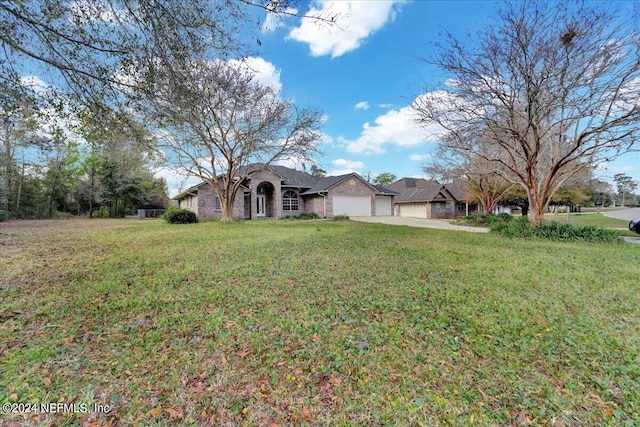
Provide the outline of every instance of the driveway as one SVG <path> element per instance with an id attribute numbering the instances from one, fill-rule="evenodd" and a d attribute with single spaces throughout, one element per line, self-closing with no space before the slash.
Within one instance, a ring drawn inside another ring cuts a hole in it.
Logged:
<path id="1" fill-rule="evenodd" d="M 626 220 L 631 221 L 631 220 L 640 219 L 640 208 L 628 208 L 626 209 L 617 210 L 613 211 L 603 212 L 603 215 L 614 218 Z"/>
<path id="2" fill-rule="evenodd" d="M 447 220 L 427 219 L 413 218 L 393 216 L 374 216 L 370 217 L 350 217 L 350 219 L 354 221 L 374 223 L 379 223 L 393 225 L 403 225 L 413 227 L 431 228 L 440 229 L 463 231 L 481 233 L 488 233 L 490 229 L 481 227 L 473 227 L 450 224 Z"/>

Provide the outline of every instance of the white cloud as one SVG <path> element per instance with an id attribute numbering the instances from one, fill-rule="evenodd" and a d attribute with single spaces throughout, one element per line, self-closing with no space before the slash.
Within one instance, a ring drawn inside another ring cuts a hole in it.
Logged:
<path id="1" fill-rule="evenodd" d="M 336 168 L 328 171 L 327 176 L 333 176 L 342 175 L 354 172 L 359 173 L 362 168 L 364 168 L 364 163 L 361 161 L 353 161 L 340 158 L 330 162 Z"/>
<path id="2" fill-rule="evenodd" d="M 282 89 L 282 84 L 280 80 L 280 75 L 281 71 L 275 67 L 276 66 L 260 57 L 247 57 L 240 60 L 231 60 L 228 62 L 232 65 L 239 66 L 245 69 L 249 72 L 255 75 L 255 81 L 263 85 L 272 87 L 278 91 Z"/>
<path id="3" fill-rule="evenodd" d="M 106 6 L 94 1 L 77 0 L 71 3 L 69 18 L 69 24 L 73 25 L 84 24 L 89 22 L 98 20 L 106 24 L 121 24 L 132 25 L 134 22 L 134 18 L 130 13 L 131 10 L 138 14 L 139 10 L 120 7 L 114 5 Z M 141 18 L 140 14 L 137 18 Z"/>
<path id="4" fill-rule="evenodd" d="M 375 154 L 385 153 L 384 144 L 393 144 L 401 146 L 414 146 L 419 145 L 425 142 L 434 141 L 434 137 L 439 134 L 437 127 L 426 128 L 419 126 L 416 122 L 416 111 L 410 106 L 391 110 L 376 118 L 374 124 L 365 123 L 359 137 L 354 140 L 349 140 L 343 137 L 339 137 L 339 141 L 345 145 L 347 150 L 352 153 Z"/>
<path id="5" fill-rule="evenodd" d="M 324 0 L 319 0 L 308 11 L 305 15 L 319 17 L 336 17 L 335 24 L 312 19 L 304 19 L 299 27 L 292 29 L 289 34 L 288 38 L 309 44 L 312 56 L 330 55 L 334 58 L 342 55 L 347 52 L 357 49 L 366 38 L 389 21 L 394 19 L 399 0 L 370 2 L 351 0 L 338 1 Z"/>
<path id="6" fill-rule="evenodd" d="M 20 76 L 20 84 L 23 86 L 28 88 L 32 90 L 36 93 L 42 93 L 46 92 L 50 90 L 50 86 L 37 76 L 33 75 L 29 75 L 25 76 Z"/>
<path id="7" fill-rule="evenodd" d="M 351 169 L 360 169 L 364 167 L 364 163 L 361 161 L 352 161 L 340 158 L 332 161 L 331 164 L 335 166 L 340 167 Z"/>
<path id="8" fill-rule="evenodd" d="M 264 23 L 261 28 L 262 32 L 272 32 L 276 30 L 285 26 L 284 20 L 288 18 L 292 18 L 292 16 L 286 16 L 289 15 L 298 15 L 298 10 L 294 8 L 289 7 L 284 10 L 284 15 L 281 13 L 277 13 L 267 12 Z"/>
<path id="9" fill-rule="evenodd" d="M 421 161 L 429 159 L 432 157 L 430 154 L 421 154 L 423 155 L 417 154 L 413 154 L 409 156 L 409 159 L 413 161 Z"/>
<path id="10" fill-rule="evenodd" d="M 370 108 L 369 103 L 366 101 L 360 101 L 362 102 L 358 102 L 354 107 L 355 110 L 366 110 Z"/>
<path id="11" fill-rule="evenodd" d="M 378 107 L 382 109 L 389 109 L 394 107 L 394 104 L 388 103 L 382 103 L 384 104 L 379 104 Z"/>

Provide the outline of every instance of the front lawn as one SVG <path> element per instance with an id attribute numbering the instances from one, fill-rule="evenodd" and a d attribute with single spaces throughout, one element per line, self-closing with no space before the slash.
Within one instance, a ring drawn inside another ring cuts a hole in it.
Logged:
<path id="1" fill-rule="evenodd" d="M 544 219 L 563 223 L 569 223 L 575 225 L 595 226 L 599 227 L 615 229 L 621 229 L 628 230 L 629 221 L 610 217 L 608 217 L 600 213 L 589 213 L 581 214 L 571 213 L 568 219 L 566 213 L 562 214 L 546 215 Z"/>
<path id="2" fill-rule="evenodd" d="M 172 226 L 158 220 L 73 220 L 0 223 L 0 400 L 11 409 L 25 409 L 24 403 L 56 403 L 57 413 L 33 414 L 0 413 L 0 418 L 21 423 L 15 425 L 204 426 L 296 426 L 593 425 L 639 425 L 640 416 L 640 245 L 569 243 L 507 239 L 493 235 L 348 222 L 302 221 L 258 221 L 224 224 L 215 222 Z"/>

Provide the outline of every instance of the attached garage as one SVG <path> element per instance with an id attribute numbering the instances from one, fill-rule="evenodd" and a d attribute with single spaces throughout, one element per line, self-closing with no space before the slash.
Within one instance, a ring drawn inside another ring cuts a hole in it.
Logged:
<path id="1" fill-rule="evenodd" d="M 371 216 L 371 200 L 370 196 L 349 196 L 335 195 L 333 198 L 333 215 L 364 216 Z"/>
<path id="2" fill-rule="evenodd" d="M 404 217 L 427 218 L 427 204 L 401 204 L 400 209 L 399 216 Z"/>
<path id="3" fill-rule="evenodd" d="M 375 196 L 375 208 L 376 216 L 392 216 L 392 197 L 386 196 Z"/>

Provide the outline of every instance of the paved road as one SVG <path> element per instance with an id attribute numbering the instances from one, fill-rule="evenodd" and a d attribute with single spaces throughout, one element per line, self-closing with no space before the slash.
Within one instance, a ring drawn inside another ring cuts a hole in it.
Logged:
<path id="1" fill-rule="evenodd" d="M 388 224 L 391 225 L 402 225 L 414 227 L 431 228 L 453 230 L 482 233 L 488 233 L 490 229 L 481 227 L 474 227 L 454 225 L 445 220 L 427 219 L 414 218 L 391 216 L 379 216 L 375 217 L 350 217 L 351 220 L 363 222 Z"/>
<path id="2" fill-rule="evenodd" d="M 630 243 L 640 244 L 640 237 L 637 237 L 623 236 L 622 239 Z"/>
<path id="3" fill-rule="evenodd" d="M 612 211 L 603 212 L 603 215 L 614 218 L 627 220 L 631 220 L 640 219 L 640 208 L 627 208 L 629 209 L 624 209 Z"/>

